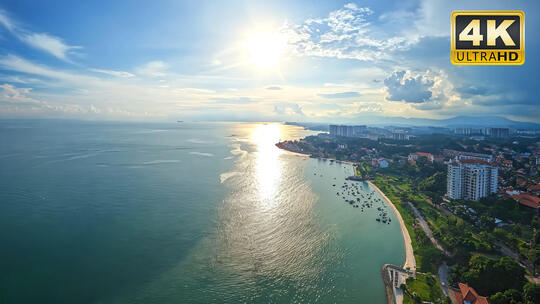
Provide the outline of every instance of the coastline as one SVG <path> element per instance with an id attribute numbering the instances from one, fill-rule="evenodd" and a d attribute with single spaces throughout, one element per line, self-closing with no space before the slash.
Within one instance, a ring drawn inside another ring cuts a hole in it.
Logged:
<path id="1" fill-rule="evenodd" d="M 394 211 L 399 222 L 404 242 L 406 254 L 406 259 L 403 268 L 411 271 L 416 273 L 416 263 L 412 246 L 412 242 L 409 234 L 401 215 L 395 206 L 387 196 L 374 184 L 370 181 L 367 183 L 372 187 L 387 201 Z"/>
<path id="2" fill-rule="evenodd" d="M 279 142 L 275 144 L 277 148 L 286 152 L 300 156 L 304 156 L 317 159 L 324 160 L 332 160 L 338 163 L 343 163 L 351 165 L 355 165 L 355 162 L 347 161 L 343 160 L 339 160 L 331 158 L 325 158 L 317 157 L 313 157 L 312 154 L 304 152 L 296 151 L 289 149 L 286 148 L 279 145 L 278 146 Z"/>
<path id="3" fill-rule="evenodd" d="M 412 271 L 414 274 L 416 271 L 416 263 L 412 246 L 412 242 L 408 231 L 400 213 L 390 199 L 374 184 L 370 181 L 367 181 L 369 185 L 375 189 L 388 203 L 392 208 L 398 220 L 402 234 L 405 248 L 406 258 L 403 268 Z M 310 156 L 310 154 L 290 150 L 277 144 L 276 145 L 278 148 L 293 154 L 304 156 Z M 340 161 L 334 159 L 334 161 L 348 164 L 353 165 L 356 163 L 348 161 Z"/>
<path id="4" fill-rule="evenodd" d="M 366 182 L 377 191 L 387 202 L 392 208 L 400 225 L 406 256 L 405 261 L 402 267 L 390 264 L 384 264 L 381 269 L 381 274 L 385 291 L 386 299 L 388 304 L 399 304 L 403 303 L 403 293 L 398 287 L 400 283 L 405 283 L 405 280 L 409 277 L 416 277 L 416 262 L 412 245 L 412 241 L 406 226 L 400 213 L 390 199 L 374 184 L 370 181 Z M 294 155 L 306 157 L 306 156 L 311 157 L 311 155 L 307 153 L 303 153 L 299 151 L 292 151 L 282 146 L 275 144 L 278 148 Z M 356 163 L 348 161 L 341 161 L 333 159 L 336 163 L 343 163 L 353 165 L 353 170 Z M 331 158 L 320 158 L 326 160 L 332 160 Z"/>

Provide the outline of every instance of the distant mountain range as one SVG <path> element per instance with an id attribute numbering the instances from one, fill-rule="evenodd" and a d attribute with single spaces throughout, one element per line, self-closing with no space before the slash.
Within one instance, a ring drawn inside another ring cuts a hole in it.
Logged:
<path id="1" fill-rule="evenodd" d="M 399 117 L 366 116 L 365 117 L 361 117 L 345 122 L 341 122 L 344 124 L 367 125 L 374 126 L 414 126 L 422 126 L 445 127 L 451 128 L 462 127 L 505 127 L 519 129 L 540 129 L 540 124 L 529 122 L 523 122 L 511 120 L 504 117 L 496 116 L 457 116 L 452 118 L 444 119 L 409 118 Z M 322 125 L 322 123 L 300 123 L 305 126 L 312 125 Z"/>

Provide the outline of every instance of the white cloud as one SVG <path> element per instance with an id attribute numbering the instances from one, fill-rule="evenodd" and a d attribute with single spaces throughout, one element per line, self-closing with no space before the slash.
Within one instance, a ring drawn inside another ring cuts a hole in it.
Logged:
<path id="1" fill-rule="evenodd" d="M 338 10 L 330 12 L 328 16 L 324 18 L 308 19 L 303 24 L 295 25 L 285 25 L 283 31 L 287 34 L 294 53 L 299 56 L 329 57 L 355 59 L 366 61 L 372 61 L 388 57 L 388 52 L 397 49 L 402 48 L 406 46 L 406 39 L 402 37 L 381 37 L 372 34 L 371 24 L 367 19 L 373 12 L 368 7 L 359 7 L 355 4 L 351 3 Z"/>
<path id="2" fill-rule="evenodd" d="M 0 94 L 0 102 L 13 103 L 17 104 L 24 103 L 38 104 L 40 102 L 28 96 L 32 88 L 18 88 L 12 85 L 6 83 L 1 85 L 0 86 L 1 91 Z"/>
<path id="3" fill-rule="evenodd" d="M 298 104 L 294 103 L 282 103 L 274 105 L 274 112 L 279 115 L 294 116 L 305 116 L 302 109 Z"/>
<path id="4" fill-rule="evenodd" d="M 54 69 L 44 65 L 37 64 L 15 55 L 0 56 L 0 68 L 6 70 L 29 74 L 43 77 L 60 80 L 73 84 L 78 84 L 93 85 L 100 84 L 104 85 L 107 83 L 98 78 L 84 75 L 78 73 Z"/>
<path id="5" fill-rule="evenodd" d="M 82 48 L 78 46 L 71 46 L 64 43 L 62 39 L 57 37 L 51 36 L 47 34 L 43 33 L 30 33 L 28 34 L 23 34 L 19 36 L 20 39 L 35 48 L 40 49 L 49 53 L 58 58 L 65 61 L 69 61 L 68 57 L 67 57 L 70 52 L 77 49 Z"/>
<path id="6" fill-rule="evenodd" d="M 384 80 L 388 95 L 385 99 L 392 101 L 403 101 L 413 103 L 421 103 L 429 100 L 432 96 L 432 91 L 430 90 L 434 83 L 434 80 L 424 75 L 413 74 L 411 71 L 395 71 L 394 73 Z"/>
<path id="7" fill-rule="evenodd" d="M 357 111 L 361 113 L 361 112 L 376 113 L 382 113 L 383 111 L 383 109 L 380 103 L 369 102 L 367 103 L 363 103 L 359 105 Z"/>
<path id="8" fill-rule="evenodd" d="M 0 24 L 4 26 L 10 32 L 14 30 L 15 26 L 14 22 L 10 19 L 5 11 L 1 10 L 0 11 Z"/>
<path id="9" fill-rule="evenodd" d="M 34 48 L 39 49 L 48 53 L 59 59 L 66 61 L 70 61 L 68 55 L 75 50 L 82 48 L 79 46 L 72 46 L 65 43 L 61 38 L 50 35 L 46 33 L 35 33 L 27 30 L 20 26 L 12 20 L 10 18 L 4 10 L 0 10 L 0 24 L 6 28 L 10 32 L 19 39 Z"/>
<path id="10" fill-rule="evenodd" d="M 106 74 L 111 76 L 127 78 L 136 76 L 134 74 L 124 71 L 109 70 L 103 69 L 91 69 L 89 70 L 98 73 Z"/>
<path id="11" fill-rule="evenodd" d="M 144 76 L 152 77 L 156 78 L 157 77 L 162 77 L 166 75 L 166 71 L 168 67 L 163 61 L 151 61 L 140 67 L 135 70 L 136 74 Z"/>
<path id="12" fill-rule="evenodd" d="M 329 99 L 344 98 L 351 98 L 360 96 L 360 94 L 358 92 L 354 91 L 346 91 L 346 92 L 326 93 L 319 93 L 318 96 Z"/>

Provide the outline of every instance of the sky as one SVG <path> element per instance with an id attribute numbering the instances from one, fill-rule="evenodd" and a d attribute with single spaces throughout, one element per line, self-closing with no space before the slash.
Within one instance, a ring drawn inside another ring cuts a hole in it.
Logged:
<path id="1" fill-rule="evenodd" d="M 0 118 L 64 118 L 110 120 L 195 120 L 360 122 L 367 117 L 448 118 L 456 116 L 500 116 L 515 120 L 540 123 L 540 102 L 537 96 L 540 72 L 540 4 L 536 1 L 409 1 L 306 1 L 302 0 L 242 1 L 45 1 L 3 0 L 0 4 Z M 450 61 L 450 15 L 453 10 L 521 10 L 525 12 L 525 64 L 520 66 L 453 66 Z"/>

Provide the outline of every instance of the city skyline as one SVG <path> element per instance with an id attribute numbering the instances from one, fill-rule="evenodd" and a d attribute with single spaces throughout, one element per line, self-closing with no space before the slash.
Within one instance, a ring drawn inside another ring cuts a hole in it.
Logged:
<path id="1" fill-rule="evenodd" d="M 540 123 L 539 102 L 535 93 L 539 66 L 537 4 L 533 2 L 480 1 L 473 4 L 465 1 L 444 2 L 410 1 L 381 4 L 376 1 L 330 1 L 313 4 L 303 1 L 291 4 L 286 1 L 251 2 L 235 1 L 225 3 L 203 2 L 116 3 L 96 2 L 82 4 L 70 3 L 34 3 L 23 1 L 6 1 L 0 7 L 0 117 L 160 120 L 200 120 L 352 122 L 362 123 L 362 118 L 394 117 L 444 119 L 459 116 L 499 116 L 514 120 Z M 452 66 L 450 62 L 450 13 L 454 10 L 473 10 L 522 9 L 526 17 L 526 63 L 521 66 Z"/>

